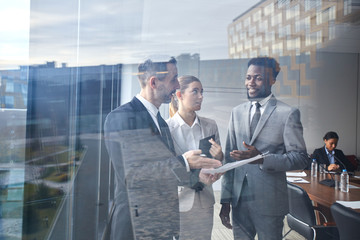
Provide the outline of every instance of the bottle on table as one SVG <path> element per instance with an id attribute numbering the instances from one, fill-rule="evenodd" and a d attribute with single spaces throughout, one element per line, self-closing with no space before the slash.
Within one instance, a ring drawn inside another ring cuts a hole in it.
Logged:
<path id="1" fill-rule="evenodd" d="M 346 169 L 343 169 L 343 170 L 340 177 L 340 190 L 343 192 L 349 192 L 349 176 Z"/>
<path id="2" fill-rule="evenodd" d="M 314 159 L 312 160 L 311 169 L 311 176 L 313 177 L 317 177 L 318 171 L 318 165 L 316 159 Z"/>

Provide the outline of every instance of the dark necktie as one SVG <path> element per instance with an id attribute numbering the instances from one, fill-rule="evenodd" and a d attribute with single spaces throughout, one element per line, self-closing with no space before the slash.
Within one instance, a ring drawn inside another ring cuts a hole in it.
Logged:
<path id="1" fill-rule="evenodd" d="M 253 135 L 260 118 L 261 115 L 260 110 L 261 105 L 257 102 L 255 103 L 256 107 L 256 110 L 251 122 L 250 127 L 250 139 L 251 139 Z"/>
<path id="2" fill-rule="evenodd" d="M 161 137 L 163 141 L 172 152 L 175 153 L 173 142 L 171 136 L 168 125 L 167 124 L 161 116 L 159 111 L 157 115 L 157 120 L 160 128 L 161 136 Z"/>

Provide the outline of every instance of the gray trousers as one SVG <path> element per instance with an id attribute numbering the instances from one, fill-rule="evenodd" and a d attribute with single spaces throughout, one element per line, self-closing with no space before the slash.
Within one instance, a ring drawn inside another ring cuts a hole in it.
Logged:
<path id="1" fill-rule="evenodd" d="M 253 240 L 258 233 L 258 240 L 282 240 L 282 233 L 284 216 L 268 216 L 262 215 L 253 210 L 257 208 L 253 206 L 253 201 L 254 197 L 252 196 L 250 191 L 246 180 L 245 179 L 243 186 L 240 199 L 239 200 L 237 206 L 232 208 L 233 229 L 234 239 L 247 240 Z"/>

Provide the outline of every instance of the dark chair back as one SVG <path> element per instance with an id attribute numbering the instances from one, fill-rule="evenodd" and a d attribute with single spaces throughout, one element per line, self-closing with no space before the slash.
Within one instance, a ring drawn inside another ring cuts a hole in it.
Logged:
<path id="1" fill-rule="evenodd" d="M 298 186 L 290 183 L 288 183 L 289 208 L 289 213 L 287 216 L 287 220 L 289 227 L 305 237 L 307 239 L 313 239 L 315 234 L 314 229 L 311 227 L 316 225 L 316 219 L 312 203 L 305 190 Z"/>
<path id="2" fill-rule="evenodd" d="M 354 155 L 346 155 L 346 157 L 352 165 L 354 165 L 356 171 L 358 168 L 358 164 L 359 162 L 356 156 Z"/>
<path id="3" fill-rule="evenodd" d="M 337 225 L 340 237 L 340 240 L 351 240 L 360 239 L 360 213 L 357 212 L 353 210 L 338 203 L 334 203 L 331 207 L 331 212 L 335 220 L 336 225 Z"/>

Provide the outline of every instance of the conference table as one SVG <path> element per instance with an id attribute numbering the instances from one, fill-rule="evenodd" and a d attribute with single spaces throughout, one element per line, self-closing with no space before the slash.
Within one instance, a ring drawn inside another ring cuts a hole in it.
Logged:
<path id="1" fill-rule="evenodd" d="M 360 179 L 350 176 L 350 187 L 349 192 L 341 192 L 340 189 L 336 189 L 319 183 L 321 180 L 334 178 L 334 174 L 326 173 L 321 174 L 318 172 L 318 177 L 312 177 L 309 170 L 304 170 L 306 176 L 301 178 L 310 182 L 311 183 L 307 183 L 293 182 L 292 183 L 301 187 L 308 193 L 309 197 L 313 202 L 314 206 L 317 206 L 325 214 L 329 221 L 333 221 L 330 210 L 330 206 L 337 201 L 360 201 Z M 360 209 L 354 209 L 354 211 L 360 212 Z M 338 174 L 338 180 L 340 177 Z"/>

